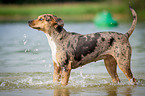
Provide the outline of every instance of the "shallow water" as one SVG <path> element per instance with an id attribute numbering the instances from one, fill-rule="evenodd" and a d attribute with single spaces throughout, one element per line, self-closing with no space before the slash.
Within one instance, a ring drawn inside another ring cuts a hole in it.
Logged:
<path id="1" fill-rule="evenodd" d="M 52 83 L 53 66 L 50 47 L 49 47 L 47 39 L 44 33 L 33 29 L 28 26 L 27 23 L 1 23 L 0 26 L 0 96 L 54 96 L 75 96 L 87 96 L 89 95 L 94 96 L 98 95 L 104 96 L 108 95 L 109 96 L 117 96 L 121 95 L 132 96 L 144 96 L 145 92 L 145 34 L 145 23 L 138 23 L 138 24 L 134 32 L 130 38 L 130 42 L 132 46 L 132 52 L 133 50 L 132 57 L 131 68 L 135 77 L 136 77 L 138 81 L 137 85 L 131 85 L 118 67 L 118 73 L 121 80 L 121 84 L 113 84 L 109 75 L 106 69 L 102 60 L 88 64 L 72 71 L 69 83 L 66 87 L 62 87 L 60 83 L 56 84 Z M 86 23 L 65 23 L 65 29 L 72 32 L 77 32 L 82 34 L 86 34 L 95 32 L 106 31 L 115 31 L 123 33 L 127 32 L 131 24 L 124 24 L 126 23 L 121 24 L 117 27 L 107 28 L 98 28 L 92 23 Z"/>

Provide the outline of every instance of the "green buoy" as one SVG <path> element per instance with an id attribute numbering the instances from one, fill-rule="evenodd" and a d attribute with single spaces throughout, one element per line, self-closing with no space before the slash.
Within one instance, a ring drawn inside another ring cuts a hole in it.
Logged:
<path id="1" fill-rule="evenodd" d="M 118 25 L 117 21 L 114 20 L 109 12 L 105 11 L 102 12 L 96 15 L 96 18 L 95 16 L 94 21 L 95 25 L 104 27 L 108 26 L 106 27 L 113 27 Z"/>

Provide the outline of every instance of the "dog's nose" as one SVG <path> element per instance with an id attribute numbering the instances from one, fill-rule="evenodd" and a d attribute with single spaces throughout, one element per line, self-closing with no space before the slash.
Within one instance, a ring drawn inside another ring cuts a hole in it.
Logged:
<path id="1" fill-rule="evenodd" d="M 34 20 L 29 20 L 28 23 L 30 23 Z"/>

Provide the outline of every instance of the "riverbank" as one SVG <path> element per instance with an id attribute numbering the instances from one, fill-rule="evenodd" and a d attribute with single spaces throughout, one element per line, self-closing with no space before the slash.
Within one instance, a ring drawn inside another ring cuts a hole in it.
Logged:
<path id="1" fill-rule="evenodd" d="M 0 22 L 11 21 L 27 21 L 31 19 L 37 18 L 39 15 L 46 14 L 54 14 L 59 17 L 60 17 L 66 22 L 75 22 L 92 21 L 96 14 L 102 11 L 107 11 L 111 12 L 112 16 L 118 21 L 127 21 L 132 20 L 132 16 L 129 9 L 129 5 L 127 4 L 122 3 L 118 4 L 108 3 L 97 3 L 93 2 L 95 3 L 60 3 L 42 4 L 38 4 L 32 5 L 34 4 L 28 5 L 30 4 L 24 5 L 0 5 Z M 139 21 L 145 21 L 145 10 L 136 10 L 138 14 Z"/>

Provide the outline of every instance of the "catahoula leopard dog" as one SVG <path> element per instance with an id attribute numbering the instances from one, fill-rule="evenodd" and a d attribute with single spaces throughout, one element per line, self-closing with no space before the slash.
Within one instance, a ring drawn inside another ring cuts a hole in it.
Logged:
<path id="1" fill-rule="evenodd" d="M 101 32 L 83 35 L 76 33 L 72 32 L 68 32 L 63 28 L 64 24 L 63 20 L 51 14 L 45 14 L 38 17 L 38 19 L 34 20 L 28 21 L 30 27 L 34 28 L 35 29 L 43 31 L 46 35 L 48 39 L 48 41 L 52 51 L 52 57 L 54 66 L 53 81 L 54 82 L 59 82 L 59 81 L 61 77 L 61 84 L 65 86 L 66 84 L 67 86 L 70 75 L 71 70 L 79 67 L 91 62 L 94 62 L 103 59 L 108 72 L 112 78 L 112 82 L 117 83 L 121 82 L 120 81 L 116 71 L 116 66 L 118 65 L 120 69 L 121 69 L 128 79 L 128 80 L 134 84 L 136 84 L 136 79 L 134 78 L 130 68 L 131 56 L 132 50 L 129 42 L 129 38 L 133 32 L 135 28 L 137 21 L 137 15 L 133 8 L 130 7 L 133 17 L 133 21 L 130 29 L 125 34 L 114 32 Z"/>

